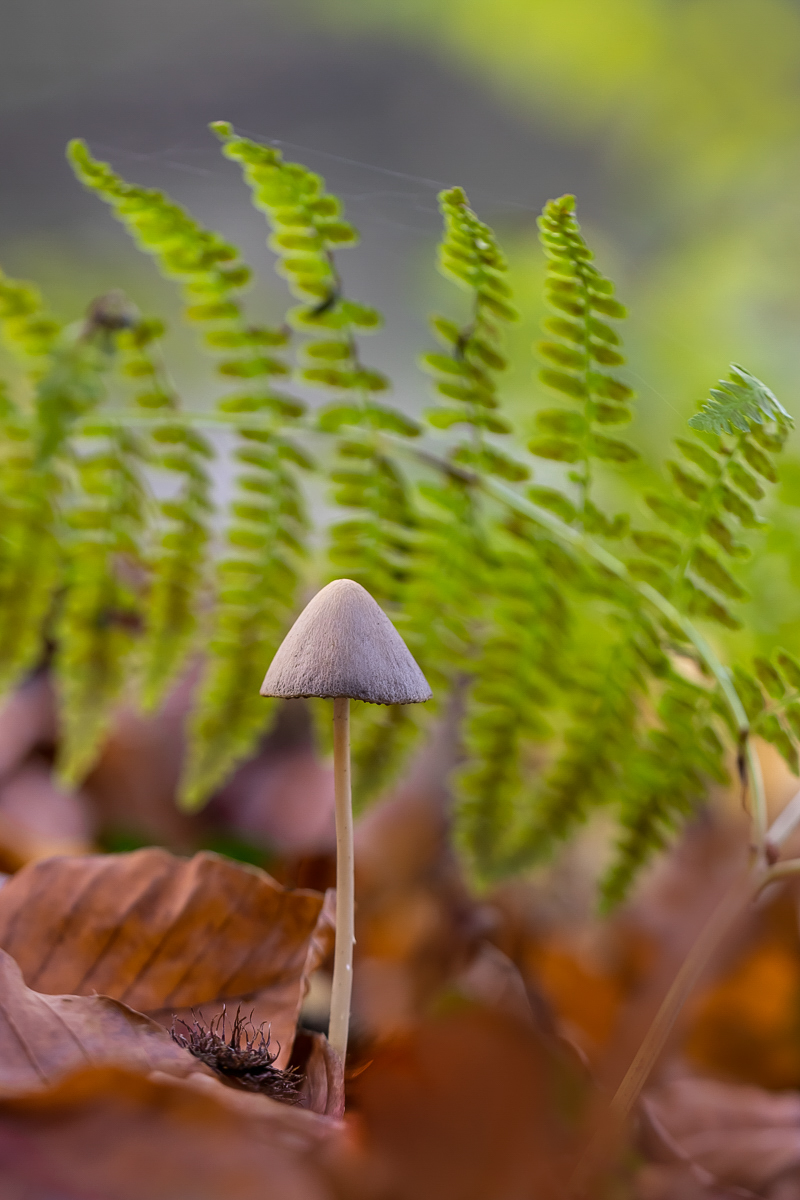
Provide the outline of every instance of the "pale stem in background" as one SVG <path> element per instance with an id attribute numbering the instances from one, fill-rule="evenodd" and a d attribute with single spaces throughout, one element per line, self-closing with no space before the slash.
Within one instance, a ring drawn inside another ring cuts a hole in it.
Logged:
<path id="1" fill-rule="evenodd" d="M 798 791 L 786 805 L 769 829 L 767 837 L 769 846 L 776 847 L 783 843 L 800 823 L 800 791 Z"/>
<path id="2" fill-rule="evenodd" d="M 629 1115 L 661 1052 L 684 1004 L 711 958 L 732 926 L 753 899 L 769 886 L 800 874 L 800 859 L 785 860 L 772 865 L 756 849 L 748 873 L 737 880 L 722 900 L 699 935 L 676 976 L 610 1105 L 607 1119 L 603 1121 L 578 1164 L 569 1186 L 569 1196 L 579 1195 L 595 1180 L 603 1163 L 613 1157 L 616 1135 Z M 748 744 L 748 763 L 753 784 L 753 810 L 754 832 L 760 845 L 777 848 L 800 823 L 800 791 L 792 798 L 768 830 L 764 829 L 766 816 L 760 767 L 755 750 Z"/>
<path id="3" fill-rule="evenodd" d="M 333 729 L 334 741 L 335 812 L 337 854 L 336 897 L 336 935 L 328 1041 L 344 1063 L 347 1048 L 353 972 L 354 920 L 354 857 L 350 762 L 350 701 L 348 697 L 336 697 L 334 701 Z"/>
<path id="4" fill-rule="evenodd" d="M 748 737 L 746 747 L 746 757 L 750 784 L 751 806 L 754 841 L 760 857 L 765 851 L 768 834 L 767 828 L 768 818 L 762 770 L 758 754 L 752 742 L 752 738 Z"/>

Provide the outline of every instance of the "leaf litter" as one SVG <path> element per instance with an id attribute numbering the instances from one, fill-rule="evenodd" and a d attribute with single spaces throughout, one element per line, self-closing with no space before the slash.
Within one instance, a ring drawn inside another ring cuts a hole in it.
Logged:
<path id="1" fill-rule="evenodd" d="M 547 886 L 520 884 L 473 896 L 460 875 L 448 839 L 449 798 L 442 786 L 454 753 L 439 746 L 393 794 L 369 813 L 358 830 L 359 898 L 353 1050 L 344 1076 L 322 1033 L 296 1025 L 310 974 L 324 968 L 330 949 L 333 895 L 282 887 L 262 871 L 205 852 L 186 860 L 156 847 L 126 854 L 68 856 L 24 865 L 0 891 L 0 1176 L 4 1200 L 142 1200 L 252 1200 L 275 1196 L 296 1200 L 560 1200 L 586 1137 L 587 1123 L 627 1061 L 631 1029 L 646 1022 L 695 931 L 698 912 L 709 910 L 743 851 L 736 825 L 701 819 L 616 917 L 600 925 L 572 894 L 564 904 L 557 873 Z M 800 1198 L 800 1072 L 795 1071 L 799 953 L 791 893 L 762 905 L 723 948 L 663 1056 L 603 1187 L 631 1200 L 720 1200 L 757 1196 L 778 1200 Z"/>

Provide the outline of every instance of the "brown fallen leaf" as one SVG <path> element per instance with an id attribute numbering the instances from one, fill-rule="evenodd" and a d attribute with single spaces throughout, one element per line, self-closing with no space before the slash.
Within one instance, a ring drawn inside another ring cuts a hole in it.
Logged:
<path id="1" fill-rule="evenodd" d="M 337 1118 L 343 1117 L 345 1104 L 343 1065 L 340 1058 L 332 1048 L 323 1034 L 300 1028 L 296 1035 L 290 1066 L 295 1067 L 302 1078 L 299 1093 L 299 1104 L 313 1112 Z"/>
<path id="2" fill-rule="evenodd" d="M 0 709 L 0 778 L 4 779 L 11 775 L 36 748 L 52 748 L 57 739 L 57 704 L 52 679 L 46 671 L 41 671 L 32 677 L 16 690 L 5 698 Z"/>
<path id="3" fill-rule="evenodd" d="M 190 816 L 179 809 L 175 800 L 185 748 L 185 725 L 200 671 L 200 663 L 194 660 L 155 715 L 146 715 L 131 705 L 122 705 L 117 711 L 105 744 L 83 787 L 97 824 L 103 834 L 134 836 L 139 844 L 153 843 L 167 845 L 180 852 L 190 852 L 197 845 L 198 835 L 206 824 L 205 813 Z"/>
<path id="4" fill-rule="evenodd" d="M 0 868 L 14 873 L 27 863 L 55 855 L 89 854 L 93 847 L 93 827 L 87 807 L 82 796 L 59 785 L 46 762 L 34 758 L 25 763 L 0 785 Z"/>
<path id="5" fill-rule="evenodd" d="M 104 996 L 42 995 L 26 987 L 18 966 L 10 956 L 0 950 L 0 1096 L 14 1095 L 47 1085 L 73 1070 L 92 1064 L 116 1064 L 145 1072 L 157 1070 L 176 1075 L 186 1075 L 203 1069 L 192 1056 L 175 1044 L 159 1024 L 119 1002 Z"/>
<path id="6" fill-rule="evenodd" d="M 236 864 L 206 852 L 186 861 L 156 847 L 119 855 L 51 859 L 26 866 L 0 890 L 0 947 L 17 959 L 27 985 L 47 994 L 108 995 L 170 1026 L 174 1015 L 191 1019 L 191 1009 L 201 1009 L 207 1022 L 226 1005 L 234 1011 L 239 1003 L 256 1025 L 265 1022 L 282 1051 L 277 1065 L 284 1065 L 289 1056 L 307 974 L 317 963 L 320 939 L 314 937 L 323 907 L 323 895 L 308 891 L 285 891 L 261 870 Z"/>
<path id="7" fill-rule="evenodd" d="M 490 898 L 499 921 L 493 939 L 518 967 L 530 996 L 540 992 L 551 1008 L 560 1029 L 587 1057 L 603 1087 L 613 1094 L 647 1030 L 662 999 L 701 928 L 728 889 L 746 857 L 747 847 L 739 817 L 713 811 L 701 813 L 676 845 L 647 871 L 628 902 L 602 921 L 594 910 L 594 902 L 571 861 L 565 861 L 563 875 L 552 871 L 549 889 L 537 880 L 516 880 L 497 889 Z M 735 929 L 705 973 L 708 979 L 747 927 L 746 918 Z M 686 1025 L 682 1020 L 676 1028 L 676 1038 Z"/>
<path id="8" fill-rule="evenodd" d="M 349 1112 L 355 1110 L 354 1137 L 332 1148 L 337 1151 L 331 1169 L 348 1200 L 504 1200 L 548 1200 L 561 1194 L 570 1149 L 571 1109 L 576 1100 L 574 1076 L 529 1025 L 507 1015 L 469 1006 L 428 1022 L 377 1050 L 373 1062 L 352 1082 Z"/>
<path id="9" fill-rule="evenodd" d="M 315 1145 L 336 1131 L 337 1125 L 257 1096 L 229 1092 L 239 1103 L 238 1109 L 220 1101 L 219 1093 L 229 1091 L 209 1080 L 196 1087 L 175 1079 L 153 1078 L 113 1068 L 94 1068 L 75 1073 L 48 1090 L 12 1099 L 0 1099 L 0 1192 L 5 1200 L 219 1200 L 326 1200 L 331 1194 L 311 1155 Z"/>
<path id="10" fill-rule="evenodd" d="M 694 1077 L 673 1079 L 647 1092 L 644 1101 L 645 1111 L 655 1130 L 682 1161 L 671 1169 L 646 1170 L 639 1182 L 639 1193 L 648 1200 L 663 1200 L 679 1193 L 674 1190 L 677 1180 L 692 1174 L 695 1187 L 704 1182 L 710 1196 L 716 1195 L 715 1188 L 742 1188 L 761 1196 L 798 1196 L 797 1174 L 800 1170 L 800 1093 L 771 1093 L 758 1088 Z M 794 1175 L 791 1192 L 782 1186 Z"/>
<path id="11" fill-rule="evenodd" d="M 796 894 L 786 887 L 773 901 L 754 910 L 743 930 L 744 936 L 729 957 L 722 973 L 694 998 L 687 1011 L 688 1034 L 683 1049 L 697 1071 L 772 1089 L 800 1087 L 800 942 L 797 929 Z"/>

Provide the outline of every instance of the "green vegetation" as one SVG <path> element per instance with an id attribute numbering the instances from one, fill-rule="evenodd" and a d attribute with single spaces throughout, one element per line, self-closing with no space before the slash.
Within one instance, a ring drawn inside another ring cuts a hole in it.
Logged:
<path id="1" fill-rule="evenodd" d="M 134 679 L 139 705 L 152 711 L 202 651 L 180 800 L 197 808 L 255 746 L 269 719 L 258 682 L 300 604 L 300 589 L 343 574 L 364 584 L 395 620 L 435 690 L 435 703 L 424 712 L 367 707 L 355 713 L 356 788 L 363 802 L 398 771 L 421 729 L 455 697 L 463 708 L 464 767 L 458 775 L 457 839 L 477 875 L 487 880 L 538 862 L 601 807 L 616 824 L 618 848 L 601 887 L 607 905 L 622 898 L 640 867 L 739 758 L 759 831 L 764 805 L 749 743 L 751 730 L 774 744 L 795 772 L 800 723 L 800 665 L 784 650 L 750 664 L 735 645 L 745 591 L 740 570 L 764 524 L 760 506 L 778 479 L 776 462 L 793 422 L 767 386 L 737 365 L 690 420 L 659 488 L 640 471 L 629 478 L 630 513 L 607 511 L 608 483 L 637 463 L 638 452 L 615 432 L 633 417 L 619 326 L 626 313 L 582 236 L 570 195 L 547 203 L 539 225 L 547 263 L 545 340 L 538 345 L 542 381 L 558 398 L 516 430 L 503 405 L 504 329 L 517 319 L 505 256 L 459 187 L 443 192 L 440 270 L 468 299 L 464 319 L 439 314 L 430 323 L 439 347 L 422 354 L 436 400 L 419 424 L 384 401 L 389 381 L 364 361 L 361 339 L 380 326 L 380 314 L 346 294 L 335 256 L 358 237 L 318 175 L 217 123 L 225 157 L 238 164 L 269 227 L 269 244 L 295 301 L 278 329 L 258 325 L 246 312 L 243 295 L 252 275 L 235 248 L 160 193 L 128 183 L 76 141 L 68 152 L 78 178 L 103 200 L 166 277 L 175 280 L 221 389 L 216 411 L 202 415 L 181 405 L 164 362 L 161 324 L 115 294 L 95 301 L 83 323 L 61 326 L 48 316 L 35 289 L 0 276 L 0 317 L 4 339 L 24 364 L 24 381 L 1 394 L 0 680 L 8 691 L 54 648 L 64 734 L 59 769 L 65 780 L 80 780 L 93 763 L 118 700 Z M 211 486 L 215 445 L 209 427 L 231 431 L 236 475 L 233 499 L 215 514 Z M 310 519 L 306 481 L 326 477 L 333 520 Z M 717 626 L 734 656 L 729 670 L 709 641 Z M 292 388 L 318 388 L 325 400 L 310 412 Z"/>

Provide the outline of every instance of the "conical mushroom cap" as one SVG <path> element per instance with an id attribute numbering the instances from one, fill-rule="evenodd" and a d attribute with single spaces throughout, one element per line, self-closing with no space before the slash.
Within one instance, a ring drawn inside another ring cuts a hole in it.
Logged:
<path id="1" fill-rule="evenodd" d="M 422 702 L 431 698 L 432 692 L 420 669 L 397 631 L 373 598 L 360 584 L 348 579 L 340 579 L 329 584 L 316 595 L 302 612 L 279 648 L 268 671 L 261 689 L 261 696 L 290 698 L 309 697 L 337 698 L 346 697 L 379 704 L 402 704 Z"/>

